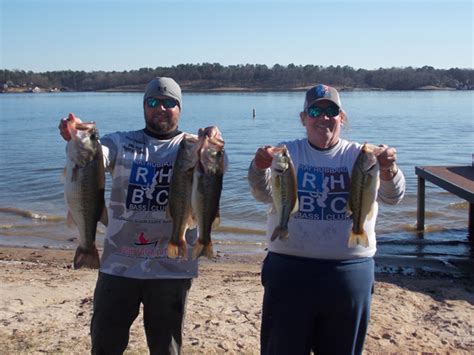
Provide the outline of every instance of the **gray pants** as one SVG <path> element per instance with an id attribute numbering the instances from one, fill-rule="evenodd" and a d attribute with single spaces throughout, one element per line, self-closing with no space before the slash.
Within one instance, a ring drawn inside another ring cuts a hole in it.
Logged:
<path id="1" fill-rule="evenodd" d="M 93 314 L 91 324 L 92 354 L 123 354 L 128 344 L 130 327 L 139 313 L 140 304 L 143 303 L 144 319 L 144 326 L 150 354 L 180 354 L 182 343 L 182 334 L 187 296 L 193 279 L 148 279 L 144 280 L 128 278 L 99 273 L 94 296 Z"/>

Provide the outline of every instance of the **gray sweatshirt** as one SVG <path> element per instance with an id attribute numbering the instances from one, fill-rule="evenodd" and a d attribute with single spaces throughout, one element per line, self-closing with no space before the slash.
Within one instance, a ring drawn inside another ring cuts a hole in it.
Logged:
<path id="1" fill-rule="evenodd" d="M 110 201 L 108 208 L 109 220 L 102 258 L 101 272 L 114 275 L 140 279 L 154 279 L 191 278 L 197 276 L 198 264 L 197 260 L 168 259 L 166 251 L 172 228 L 172 222 L 166 213 L 171 176 L 178 149 L 184 133 L 166 140 L 160 140 L 147 135 L 142 130 L 127 132 L 118 132 L 104 136 L 101 140 L 106 168 L 112 175 L 112 183 Z M 189 253 L 197 237 L 197 229 L 187 230 L 186 237 Z"/>

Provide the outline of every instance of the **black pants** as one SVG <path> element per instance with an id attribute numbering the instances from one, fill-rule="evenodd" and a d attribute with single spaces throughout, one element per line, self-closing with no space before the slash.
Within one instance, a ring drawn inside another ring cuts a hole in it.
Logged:
<path id="1" fill-rule="evenodd" d="M 130 327 L 139 313 L 140 304 L 143 303 L 144 319 L 144 326 L 150 354 L 180 354 L 182 343 L 182 334 L 187 296 L 192 283 L 192 279 L 149 279 L 145 280 L 128 278 L 99 273 L 96 288 L 94 294 L 94 305 L 91 326 L 92 354 L 123 354 L 128 344 Z"/>
<path id="2" fill-rule="evenodd" d="M 370 315 L 370 306 L 374 280 L 374 262 L 372 258 L 338 261 L 309 259 L 283 255 L 269 252 L 264 262 L 262 272 L 262 281 L 264 288 L 261 335 L 261 355 L 308 355 L 311 350 L 316 354 L 352 355 L 362 353 Z"/>

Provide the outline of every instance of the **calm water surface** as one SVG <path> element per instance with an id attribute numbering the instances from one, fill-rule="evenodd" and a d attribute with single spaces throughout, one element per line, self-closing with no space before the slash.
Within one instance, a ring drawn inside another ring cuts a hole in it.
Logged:
<path id="1" fill-rule="evenodd" d="M 396 207 L 381 205 L 376 229 L 379 239 L 378 257 L 403 257 L 407 264 L 413 260 L 442 260 L 446 264 L 472 257 L 474 253 L 467 240 L 467 225 L 468 203 L 428 183 L 426 192 L 427 230 L 421 238 L 415 233 L 416 211 L 416 178 L 413 167 L 427 165 L 470 165 L 474 150 L 473 91 L 435 91 L 431 92 L 341 92 L 341 99 L 350 121 L 342 134 L 346 139 L 377 144 L 385 143 L 397 148 L 399 164 L 407 179 L 407 193 L 403 202 Z M 77 232 L 65 227 L 66 208 L 63 195 L 63 185 L 60 178 L 65 160 L 65 142 L 59 137 L 57 127 L 59 118 L 73 112 L 84 120 L 95 120 L 102 135 L 119 130 L 143 129 L 142 93 L 47 93 L 41 94 L 0 94 L 0 245 L 44 245 L 67 248 L 74 248 Z M 246 177 L 246 171 L 256 149 L 262 144 L 275 144 L 281 141 L 303 137 L 305 132 L 298 119 L 303 105 L 304 92 L 274 92 L 270 93 L 185 93 L 180 129 L 195 133 L 199 127 L 218 125 L 223 134 L 230 163 L 224 182 L 224 189 L 221 201 L 221 231 L 215 232 L 213 238 L 228 251 L 261 252 L 265 246 L 263 234 L 267 206 L 256 202 L 250 194 Z M 98 241 L 103 240 L 104 227 L 99 230 Z M 253 108 L 256 112 L 256 118 L 251 117 Z"/>

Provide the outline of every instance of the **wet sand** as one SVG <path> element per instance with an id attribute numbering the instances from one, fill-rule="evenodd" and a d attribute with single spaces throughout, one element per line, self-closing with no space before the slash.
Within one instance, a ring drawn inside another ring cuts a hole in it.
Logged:
<path id="1" fill-rule="evenodd" d="M 0 343 L 4 354 L 32 354 L 49 353 L 84 354 L 90 352 L 89 326 L 92 308 L 92 296 L 97 274 L 94 270 L 71 270 L 72 251 L 46 249 L 0 248 L 0 292 L 1 296 L 0 319 Z M 435 274 L 408 275 L 377 273 L 370 325 L 365 346 L 365 353 L 399 353 L 416 352 L 474 354 L 474 278 L 457 278 Z M 194 282 L 189 297 L 185 325 L 183 354 L 259 354 L 259 333 L 263 290 L 260 284 L 260 269 L 263 255 L 229 255 L 222 253 L 213 261 L 201 260 L 200 275 Z M 141 316 L 132 325 L 129 345 L 125 354 L 148 354 Z"/>

